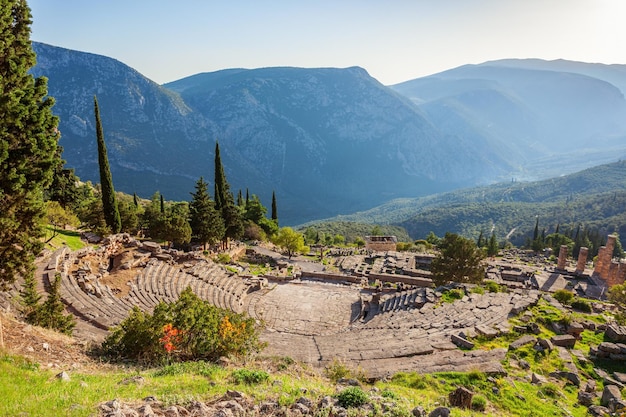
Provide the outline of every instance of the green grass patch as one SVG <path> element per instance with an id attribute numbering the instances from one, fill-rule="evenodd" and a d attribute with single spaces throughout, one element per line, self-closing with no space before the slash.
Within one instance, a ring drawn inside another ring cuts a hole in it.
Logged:
<path id="1" fill-rule="evenodd" d="M 86 246 L 86 243 L 82 241 L 80 237 L 80 233 L 76 231 L 66 230 L 57 230 L 57 233 L 55 237 L 47 243 L 48 247 L 55 249 L 59 248 L 65 245 L 72 250 L 77 250 L 81 249 Z M 45 240 L 47 240 L 52 236 L 54 232 L 54 228 L 51 226 L 47 226 L 46 231 Z"/>
<path id="2" fill-rule="evenodd" d="M 232 372 L 231 376 L 233 380 L 237 384 L 246 384 L 250 385 L 259 384 L 265 382 L 269 379 L 269 375 L 267 372 L 258 370 L 250 370 L 243 368 L 245 369 L 239 369 Z"/>

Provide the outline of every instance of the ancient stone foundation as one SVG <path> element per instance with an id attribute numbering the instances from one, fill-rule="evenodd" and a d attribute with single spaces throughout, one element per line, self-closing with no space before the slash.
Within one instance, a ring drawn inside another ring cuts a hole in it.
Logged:
<path id="1" fill-rule="evenodd" d="M 594 270 L 594 274 L 602 279 L 609 287 L 624 283 L 626 276 L 626 263 L 623 261 L 614 261 L 612 255 L 614 250 L 617 237 L 616 235 L 609 235 L 607 238 L 607 244 L 599 249 L 597 260 Z"/>

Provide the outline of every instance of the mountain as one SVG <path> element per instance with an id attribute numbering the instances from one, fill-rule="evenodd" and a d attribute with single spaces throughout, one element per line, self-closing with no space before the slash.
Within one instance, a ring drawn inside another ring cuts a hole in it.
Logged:
<path id="1" fill-rule="evenodd" d="M 194 183 L 200 175 L 212 180 L 214 143 L 219 140 L 222 160 L 232 190 L 246 189 L 268 201 L 272 191 L 276 191 L 281 223 L 291 224 L 367 208 L 398 197 L 421 195 L 485 181 L 512 169 L 496 155 L 489 155 L 478 147 L 451 136 L 443 135 L 410 101 L 379 83 L 360 68 L 334 69 L 268 68 L 252 70 L 235 69 L 195 75 L 161 87 L 125 65 L 111 58 L 34 43 L 39 62 L 32 73 L 49 77 L 49 94 L 56 98 L 55 113 L 60 116 L 61 143 L 67 163 L 84 180 L 98 181 L 97 158 L 93 120 L 93 96 L 97 95 L 116 189 L 146 197 L 158 190 L 168 199 L 188 199 Z"/>
<path id="2" fill-rule="evenodd" d="M 569 173 L 587 167 L 616 160 L 616 156 L 626 156 L 626 101 L 623 96 L 626 83 L 626 66 L 578 63 L 566 61 L 518 60 L 502 60 L 476 65 L 468 65 L 392 86 L 394 90 L 411 99 L 443 132 L 462 135 L 475 141 L 487 143 L 506 152 L 509 163 L 520 166 L 518 178 L 534 180 Z"/>
<path id="3" fill-rule="evenodd" d="M 196 180 L 201 176 L 212 182 L 215 140 L 219 140 L 222 160 L 232 191 L 247 190 L 269 206 L 272 191 L 276 191 L 279 218 L 283 226 L 368 209 L 393 199 L 414 197 L 511 178 L 546 177 L 554 171 L 562 173 L 625 156 L 626 107 L 622 93 L 615 85 L 622 79 L 620 69 L 583 74 L 502 62 L 498 65 L 467 66 L 386 88 L 361 68 L 289 68 L 234 69 L 198 74 L 160 86 L 115 59 L 33 42 L 38 62 L 32 74 L 49 78 L 49 93 L 57 100 L 53 111 L 59 116 L 64 158 L 83 180 L 99 182 L 92 97 L 97 94 L 115 189 L 148 197 L 158 190 L 170 200 L 188 200 Z"/>

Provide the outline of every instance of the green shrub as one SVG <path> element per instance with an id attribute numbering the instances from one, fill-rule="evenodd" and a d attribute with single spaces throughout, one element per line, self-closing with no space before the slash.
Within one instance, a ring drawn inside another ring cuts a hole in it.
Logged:
<path id="1" fill-rule="evenodd" d="M 334 359 L 332 363 L 327 366 L 324 371 L 325 376 L 335 383 L 339 380 L 343 378 L 347 378 L 351 376 L 351 371 L 349 367 L 341 361 Z"/>
<path id="2" fill-rule="evenodd" d="M 233 371 L 231 376 L 236 384 L 249 384 L 247 385 L 259 384 L 268 380 L 269 376 L 268 372 L 257 370 L 239 369 L 234 371 Z"/>
<path id="3" fill-rule="evenodd" d="M 485 289 L 484 288 L 480 286 L 476 286 L 471 289 L 470 292 L 475 294 L 479 294 L 481 295 L 485 293 Z"/>
<path id="4" fill-rule="evenodd" d="M 579 299 L 575 299 L 571 304 L 571 307 L 576 310 L 579 311 L 587 313 L 591 313 L 592 309 L 591 305 L 588 301 Z"/>
<path id="5" fill-rule="evenodd" d="M 262 346 L 258 339 L 259 330 L 254 320 L 241 314 L 218 308 L 198 298 L 191 289 L 186 288 L 175 303 L 160 303 L 156 306 L 152 315 L 141 310 L 135 306 L 128 317 L 114 329 L 101 345 L 103 353 L 114 358 L 133 360 L 146 363 L 161 363 L 165 361 L 206 360 L 213 361 L 222 356 L 237 355 L 244 355 L 252 351 L 260 350 Z"/>
<path id="6" fill-rule="evenodd" d="M 196 361 L 190 362 L 175 363 L 164 366 L 153 373 L 154 377 L 171 376 L 185 374 L 192 374 L 207 377 L 213 376 L 219 368 L 217 365 L 203 361 Z"/>
<path id="7" fill-rule="evenodd" d="M 463 298 L 465 294 L 464 290 L 460 289 L 452 289 L 447 291 L 442 294 L 442 299 L 444 302 L 451 303 L 455 301 L 455 300 L 459 300 Z"/>
<path id="8" fill-rule="evenodd" d="M 381 392 L 381 396 L 385 398 L 394 399 L 396 400 L 399 399 L 398 395 L 394 392 L 389 389 L 385 389 Z"/>
<path id="9" fill-rule="evenodd" d="M 496 293 L 500 291 L 500 286 L 495 281 L 491 280 L 485 280 L 484 283 L 486 290 L 491 293 Z"/>
<path id="10" fill-rule="evenodd" d="M 227 264 L 231 262 L 231 259 L 229 254 L 225 253 L 219 253 L 216 258 L 216 262 L 222 264 Z"/>
<path id="11" fill-rule="evenodd" d="M 569 291 L 564 289 L 560 289 L 555 292 L 553 296 L 558 301 L 562 304 L 567 305 L 569 305 L 572 301 L 574 297 L 573 293 Z"/>
<path id="12" fill-rule="evenodd" d="M 484 396 L 478 395 L 474 395 L 471 402 L 471 408 L 476 411 L 485 411 L 487 403 L 487 401 Z"/>
<path id="13" fill-rule="evenodd" d="M 359 407 L 365 404 L 369 401 L 368 395 L 360 387 L 352 386 L 354 387 L 349 387 L 340 392 L 337 396 L 338 402 L 340 406 L 346 408 Z"/>

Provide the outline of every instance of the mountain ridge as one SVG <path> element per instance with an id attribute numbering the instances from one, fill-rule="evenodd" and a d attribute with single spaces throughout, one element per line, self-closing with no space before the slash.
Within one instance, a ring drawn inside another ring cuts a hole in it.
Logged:
<path id="1" fill-rule="evenodd" d="M 447 89 L 455 82 L 464 94 L 444 94 L 441 100 L 418 102 L 394 88 L 384 86 L 360 67 L 310 69 L 290 67 L 225 70 L 194 75 L 160 86 L 113 58 L 33 43 L 39 61 L 32 73 L 49 77 L 49 93 L 58 101 L 53 111 L 61 117 L 63 157 L 82 179 L 98 182 L 92 97 L 98 97 L 116 189 L 147 197 L 158 190 L 169 199 L 187 199 L 198 177 L 212 178 L 214 141 L 218 141 L 231 190 L 248 189 L 267 203 L 274 190 L 278 198 L 282 224 L 293 224 L 368 209 L 395 198 L 421 196 L 472 185 L 492 183 L 507 177 L 522 178 L 544 175 L 548 168 L 565 172 L 574 168 L 563 159 L 576 158 L 582 163 L 591 163 L 626 154 L 621 123 L 614 126 L 614 137 L 589 138 L 581 135 L 562 157 L 540 141 L 543 128 L 529 102 L 500 80 L 480 80 L 468 89 L 466 79 L 445 82 Z M 602 90 L 597 81 L 586 81 L 583 86 L 596 94 L 600 103 L 611 97 L 616 110 L 598 119 L 604 123 L 626 108 L 626 104 Z M 610 128 L 591 119 L 587 131 L 600 135 Z M 579 96 L 582 86 L 566 82 L 569 76 L 554 76 L 561 86 L 571 86 Z M 578 100 L 570 106 L 580 114 L 585 108 Z M 587 153 L 585 146 L 592 144 L 606 147 Z M 418 82 L 435 88 L 431 78 Z M 559 138 L 550 138 L 556 146 Z"/>

